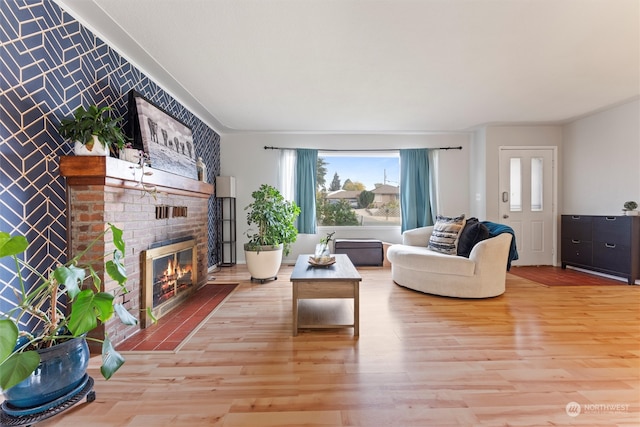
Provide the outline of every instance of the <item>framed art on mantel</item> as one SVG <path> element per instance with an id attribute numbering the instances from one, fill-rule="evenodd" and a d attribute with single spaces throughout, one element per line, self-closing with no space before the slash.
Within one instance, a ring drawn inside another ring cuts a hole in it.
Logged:
<path id="1" fill-rule="evenodd" d="M 129 119 L 135 148 L 143 149 L 149 156 L 152 168 L 173 173 L 197 180 L 196 156 L 191 129 L 180 120 L 166 112 L 137 92 L 131 91 L 129 95 Z"/>

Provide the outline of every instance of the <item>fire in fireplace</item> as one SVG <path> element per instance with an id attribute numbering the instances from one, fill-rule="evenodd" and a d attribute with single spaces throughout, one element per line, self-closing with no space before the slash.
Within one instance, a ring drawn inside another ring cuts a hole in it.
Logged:
<path id="1" fill-rule="evenodd" d="M 154 317 L 159 318 L 180 302 L 183 294 L 188 295 L 188 291 L 197 283 L 197 253 L 195 240 L 191 239 L 185 241 L 163 245 L 143 252 L 143 274 L 144 280 L 142 288 L 143 294 L 142 299 L 145 312 L 142 326 L 147 328 L 151 319 L 147 318 L 146 309 L 150 307 Z"/>

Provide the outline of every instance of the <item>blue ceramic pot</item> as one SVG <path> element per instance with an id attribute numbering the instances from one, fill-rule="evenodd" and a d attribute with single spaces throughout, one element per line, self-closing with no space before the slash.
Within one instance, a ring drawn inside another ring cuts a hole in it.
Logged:
<path id="1" fill-rule="evenodd" d="M 55 400 L 74 390 L 79 383 L 84 379 L 90 356 L 89 348 L 84 337 L 80 337 L 59 344 L 47 349 L 39 350 L 41 362 L 37 369 L 28 378 L 4 392 L 5 401 L 17 408 L 30 408 L 39 406 Z"/>

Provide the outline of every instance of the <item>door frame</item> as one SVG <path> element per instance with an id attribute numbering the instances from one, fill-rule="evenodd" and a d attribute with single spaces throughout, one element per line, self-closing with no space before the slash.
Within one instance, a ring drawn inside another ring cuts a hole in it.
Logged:
<path id="1" fill-rule="evenodd" d="M 553 165 L 552 172 L 552 252 L 551 257 L 553 266 L 558 266 L 559 255 L 558 250 L 558 230 L 559 226 L 558 201 L 558 179 L 559 173 L 558 150 L 558 146 L 548 146 L 544 145 L 536 146 L 527 145 L 517 146 L 498 146 L 498 153 L 498 212 L 500 212 L 500 195 L 503 190 L 500 187 L 500 175 L 502 168 L 502 152 L 509 150 L 552 150 L 552 161 Z"/>

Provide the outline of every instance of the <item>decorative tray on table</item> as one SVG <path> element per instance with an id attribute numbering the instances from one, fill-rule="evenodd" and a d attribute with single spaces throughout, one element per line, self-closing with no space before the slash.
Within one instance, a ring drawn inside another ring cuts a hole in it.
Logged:
<path id="1" fill-rule="evenodd" d="M 326 267 L 331 265 L 335 263 L 336 261 L 335 257 L 332 257 L 320 259 L 310 256 L 308 261 L 311 266 L 316 267 Z"/>

